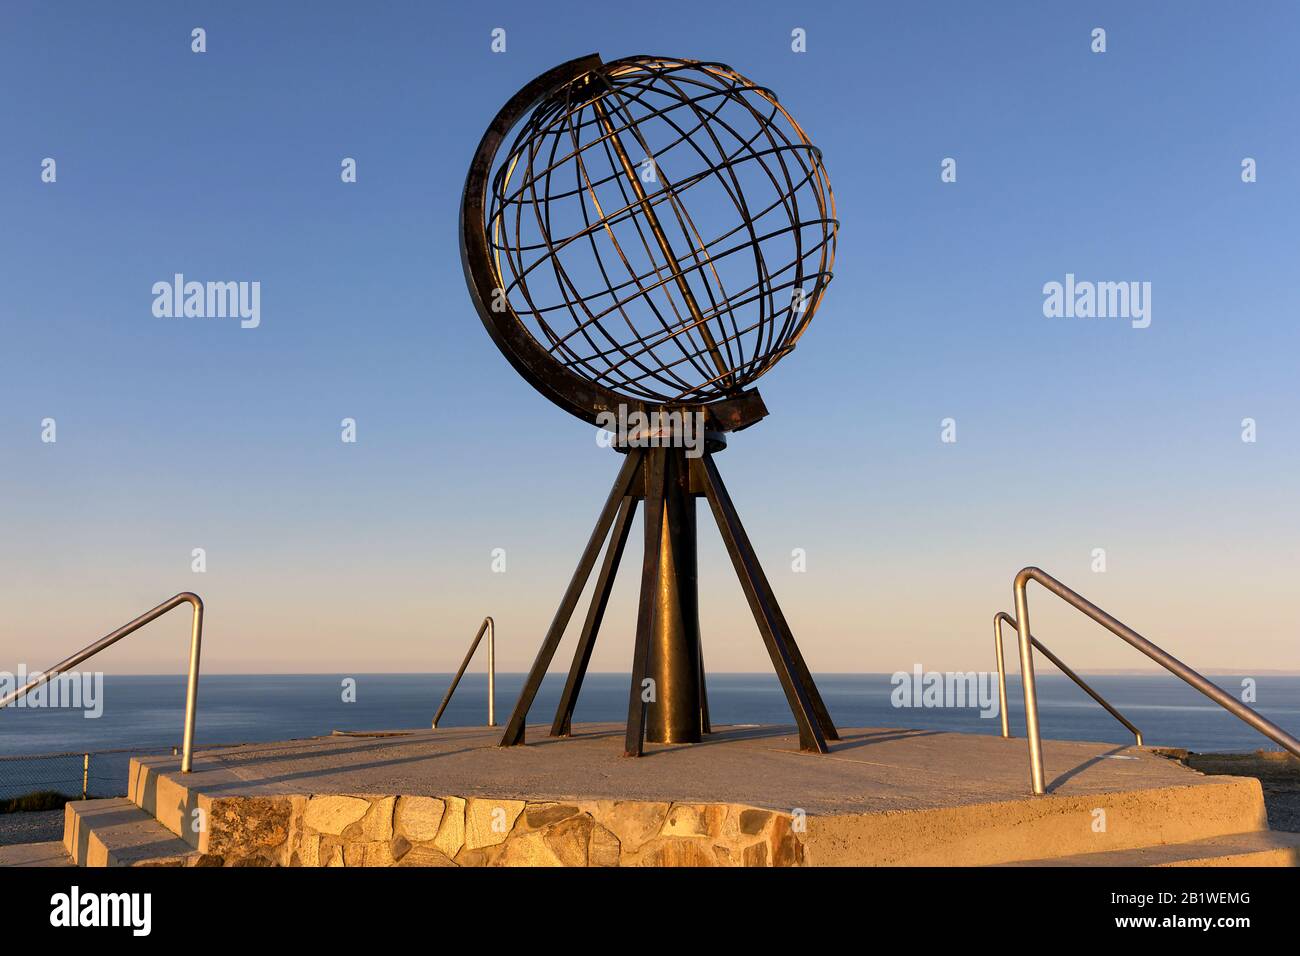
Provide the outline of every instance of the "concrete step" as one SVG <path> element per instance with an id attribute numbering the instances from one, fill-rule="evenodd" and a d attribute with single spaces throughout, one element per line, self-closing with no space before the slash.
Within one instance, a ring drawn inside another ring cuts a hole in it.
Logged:
<path id="1" fill-rule="evenodd" d="M 92 867 L 127 866 L 192 866 L 199 856 L 193 848 L 170 832 L 150 814 L 142 810 L 125 797 L 69 802 L 65 807 L 64 848 L 76 865 Z"/>
<path id="2" fill-rule="evenodd" d="M 1014 801 L 978 803 L 922 810 L 809 817 L 804 844 L 814 865 L 953 866 L 988 866 L 1042 859 L 1047 852 L 1058 858 L 1172 845 L 1242 833 L 1269 832 L 1260 783 L 1253 778 L 1217 777 L 1202 779 L 1194 786 L 1152 787 L 1081 796 L 1049 795 Z M 1099 820 L 1105 820 L 1105 829 L 1095 829 Z"/>
<path id="3" fill-rule="evenodd" d="M 1226 867 L 1245 866 L 1290 867 L 1300 866 L 1300 833 L 1276 831 L 1253 831 L 1173 844 L 1015 862 L 1005 866 L 1098 867 L 1174 867 L 1179 866 Z"/>
<path id="4" fill-rule="evenodd" d="M 75 865 L 61 843 L 57 841 L 41 842 L 0 846 L 0 867 L 70 867 Z"/>
<path id="5" fill-rule="evenodd" d="M 178 772 L 173 774 L 155 772 L 138 758 L 132 758 L 129 769 L 127 800 L 159 823 L 172 835 L 184 842 L 192 850 L 204 854 L 208 854 L 211 841 L 209 826 L 193 826 L 196 819 L 205 821 L 212 819 L 214 807 L 212 798 L 188 786 L 188 778 Z M 214 823 L 219 826 L 228 814 L 218 814 Z M 201 758 L 195 761 L 196 768 L 204 764 Z"/>

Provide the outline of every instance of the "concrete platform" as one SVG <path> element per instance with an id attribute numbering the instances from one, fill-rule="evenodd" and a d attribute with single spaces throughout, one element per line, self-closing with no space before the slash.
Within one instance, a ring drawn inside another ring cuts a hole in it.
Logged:
<path id="1" fill-rule="evenodd" d="M 1269 830 L 1258 780 L 1205 775 L 1143 749 L 1105 744 L 1044 741 L 1049 795 L 1030 796 L 1024 739 L 879 728 L 844 730 L 828 756 L 799 753 L 793 728 L 729 727 L 692 746 L 653 746 L 642 760 L 623 758 L 621 726 L 581 724 L 572 739 L 550 739 L 542 726 L 529 728 L 529 746 L 498 749 L 498 732 L 480 728 L 422 730 L 308 739 L 203 752 L 189 775 L 180 775 L 175 757 L 149 757 L 132 760 L 129 799 L 196 853 L 189 863 L 293 865 L 989 865 L 1080 857 L 1232 837 L 1253 850 L 1279 849 L 1248 838 Z M 1283 851 L 1266 855 L 1271 863 L 1291 860 Z M 1119 865 L 1145 865 L 1136 856 Z"/>
<path id="2" fill-rule="evenodd" d="M 744 803 L 784 810 L 799 806 L 811 814 L 939 808 L 1007 800 L 1030 801 L 1026 741 L 993 736 L 877 728 L 843 730 L 830 755 L 802 754 L 793 727 L 727 727 L 695 745 L 650 745 L 643 759 L 623 758 L 623 726 L 585 723 L 568 739 L 549 738 L 544 727 L 529 727 L 526 747 L 496 747 L 501 731 L 475 728 L 424 729 L 314 738 L 202 752 L 185 780 L 188 787 L 210 796 L 266 796 L 363 792 L 436 796 L 447 793 L 539 800 L 591 799 Z M 1210 785 L 1225 778 L 1206 777 L 1147 751 L 1129 746 L 1044 740 L 1044 758 L 1050 793 L 1071 796 L 1167 786 Z M 133 789 L 140 773 L 175 773 L 180 763 L 174 756 L 134 758 L 131 772 Z"/>
<path id="3" fill-rule="evenodd" d="M 70 867 L 75 865 L 73 860 L 65 851 L 62 843 L 58 841 L 44 841 L 32 843 L 0 846 L 0 868 L 7 867 Z"/>

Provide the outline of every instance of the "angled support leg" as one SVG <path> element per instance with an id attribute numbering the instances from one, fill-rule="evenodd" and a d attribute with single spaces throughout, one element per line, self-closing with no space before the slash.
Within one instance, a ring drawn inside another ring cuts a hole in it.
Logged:
<path id="1" fill-rule="evenodd" d="M 643 753 L 647 716 L 642 684 L 649 672 L 651 644 L 658 611 L 657 593 L 663 528 L 667 456 L 662 448 L 646 451 L 643 472 L 645 477 L 644 552 L 642 576 L 625 742 L 625 756 L 640 757 Z"/>
<path id="2" fill-rule="evenodd" d="M 592 599 L 550 733 L 552 737 L 570 736 L 574 709 L 589 664 L 595 641 L 603 620 L 619 564 L 627 541 L 637 505 L 636 497 L 629 496 L 624 498 L 614 524 L 601 569 L 598 575 Z"/>
<path id="3" fill-rule="evenodd" d="M 766 605 L 771 612 L 775 629 L 783 638 L 795 674 L 814 712 L 823 735 L 828 740 L 840 740 L 838 733 L 787 622 L 745 530 L 739 519 L 738 514 L 715 464 L 709 461 L 719 497 L 728 512 L 736 516 L 736 524 L 739 545 L 749 557 L 756 584 L 763 596 Z"/>
<path id="4" fill-rule="evenodd" d="M 704 662 L 701 642 L 699 661 L 699 688 L 701 712 L 701 733 L 706 734 L 712 734 L 709 712 Z"/>
<path id="5" fill-rule="evenodd" d="M 632 488 L 644 455 L 640 449 L 630 450 L 611 490 L 582 556 L 530 671 L 499 745 L 511 746 L 523 743 L 527 715 L 586 583 L 618 510 Z"/>
<path id="6" fill-rule="evenodd" d="M 828 753 L 828 748 L 821 727 L 799 675 L 784 634 L 778 625 L 766 591 L 760 584 L 761 570 L 756 570 L 758 563 L 736 512 L 722 484 L 711 454 L 706 453 L 703 457 L 692 461 L 692 467 L 696 468 L 735 569 L 798 727 L 801 750 Z"/>

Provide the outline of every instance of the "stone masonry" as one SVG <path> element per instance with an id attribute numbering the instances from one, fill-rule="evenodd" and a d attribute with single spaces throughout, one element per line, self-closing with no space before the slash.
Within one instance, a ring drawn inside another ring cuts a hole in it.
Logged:
<path id="1" fill-rule="evenodd" d="M 794 866 L 803 864 L 803 846 L 796 831 L 800 823 L 792 814 L 740 805 L 601 800 L 566 802 L 537 802 L 508 799 L 408 796 L 322 795 L 310 796 L 216 798 L 212 802 L 206 851 L 193 860 L 194 865 L 379 866 Z"/>

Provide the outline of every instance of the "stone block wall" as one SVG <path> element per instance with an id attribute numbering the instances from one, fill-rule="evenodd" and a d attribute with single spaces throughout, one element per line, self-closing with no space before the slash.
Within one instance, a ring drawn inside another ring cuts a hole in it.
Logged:
<path id="1" fill-rule="evenodd" d="M 322 795 L 309 797 L 219 798 L 212 800 L 207 838 L 198 865 L 393 866 L 796 866 L 804 863 L 804 847 L 791 814 L 740 805 L 618 801 L 541 802 L 487 798 L 351 795 Z"/>

